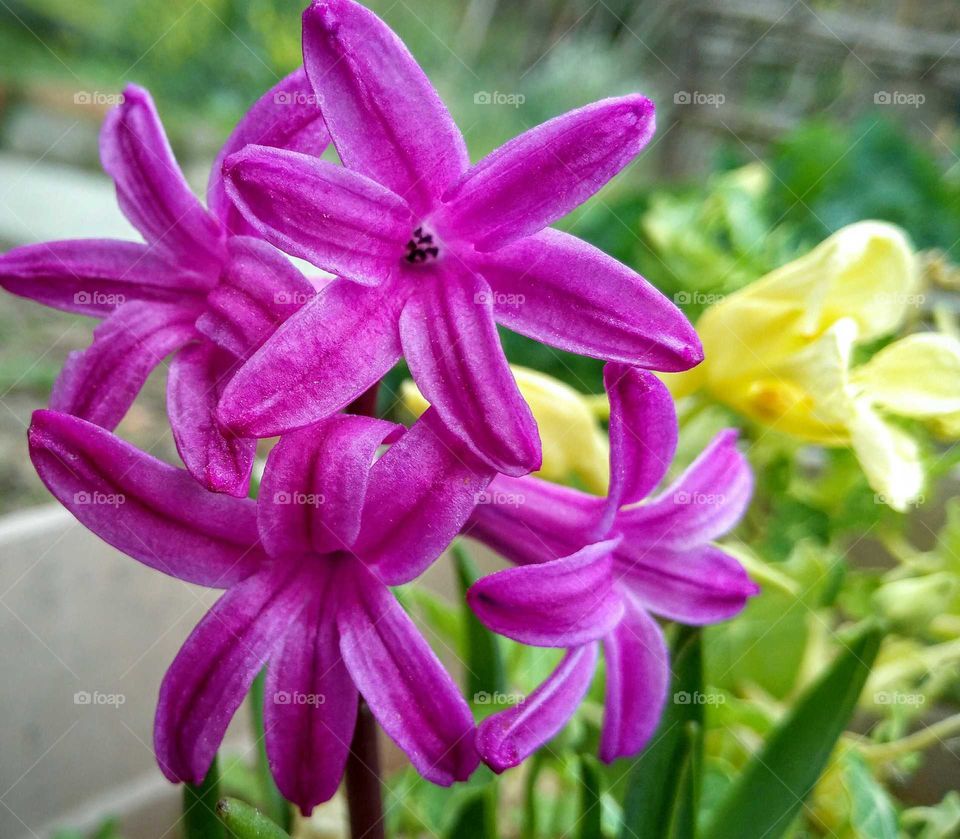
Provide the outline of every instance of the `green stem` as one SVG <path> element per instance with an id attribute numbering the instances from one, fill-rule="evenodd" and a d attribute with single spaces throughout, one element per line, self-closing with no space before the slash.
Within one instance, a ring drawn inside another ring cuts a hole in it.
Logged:
<path id="1" fill-rule="evenodd" d="M 264 713 L 265 691 L 265 669 L 256 676 L 251 689 L 250 696 L 252 731 L 256 746 L 256 759 L 255 768 L 261 792 L 263 806 L 267 816 L 276 823 L 285 831 L 289 832 L 292 826 L 292 812 L 290 806 L 277 787 L 270 768 L 265 745 Z"/>
<path id="2" fill-rule="evenodd" d="M 238 839 L 290 839 L 289 833 L 254 808 L 238 800 L 231 798 L 224 798 L 218 802 L 216 811 L 218 817 L 228 832 L 229 836 Z"/>
<path id="3" fill-rule="evenodd" d="M 184 839 L 227 839 L 222 822 L 217 818 L 217 805 L 220 798 L 219 788 L 220 784 L 219 758 L 215 757 L 207 775 L 200 785 L 185 784 L 183 788 L 183 831 Z"/>
<path id="4" fill-rule="evenodd" d="M 524 786 L 524 807 L 523 822 L 521 834 L 522 839 L 535 839 L 538 831 L 536 799 L 536 784 L 545 760 L 540 751 L 536 751 L 527 764 L 527 773 Z"/>

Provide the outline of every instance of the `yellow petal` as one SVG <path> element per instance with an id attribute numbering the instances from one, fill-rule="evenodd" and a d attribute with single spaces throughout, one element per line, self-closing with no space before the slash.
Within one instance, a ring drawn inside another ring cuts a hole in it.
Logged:
<path id="1" fill-rule="evenodd" d="M 609 477 L 607 439 L 594 414 L 590 399 L 561 381 L 529 368 L 511 365 L 518 387 L 531 408 L 539 427 L 543 453 L 542 469 L 536 474 L 550 481 L 574 483 L 591 492 L 602 495 L 606 493 Z M 411 414 L 418 417 L 429 405 L 412 381 L 405 381 L 401 387 L 401 404 Z"/>
<path id="2" fill-rule="evenodd" d="M 895 414 L 922 419 L 932 419 L 960 412 L 960 341 L 951 337 L 934 333 L 921 333 L 908 336 L 887 346 L 854 371 L 853 381 L 871 403 Z"/>
<path id="3" fill-rule="evenodd" d="M 866 403 L 858 402 L 849 424 L 852 446 L 870 485 L 876 493 L 876 500 L 902 512 L 912 503 L 919 500 L 923 486 L 923 476 L 917 444 L 909 435 L 888 423 Z"/>

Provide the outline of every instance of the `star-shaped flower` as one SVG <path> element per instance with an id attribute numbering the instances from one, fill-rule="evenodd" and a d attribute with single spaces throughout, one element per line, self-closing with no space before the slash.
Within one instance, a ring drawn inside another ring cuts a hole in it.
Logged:
<path id="1" fill-rule="evenodd" d="M 667 651 L 661 630 L 651 614 L 693 625 L 714 623 L 735 616 L 758 590 L 735 559 L 710 543 L 736 525 L 748 503 L 753 483 L 749 467 L 736 447 L 736 432 L 722 431 L 681 476 L 658 495 L 646 500 L 663 478 L 676 452 L 677 426 L 672 400 L 664 385 L 650 372 L 608 363 L 604 378 L 610 401 L 610 490 L 605 499 L 534 478 L 497 477 L 487 492 L 492 503 L 478 505 L 467 532 L 518 565 L 477 581 L 467 596 L 478 617 L 492 630 L 526 644 L 570 650 L 553 675 L 523 703 L 485 719 L 476 738 L 482 758 L 497 772 L 517 764 L 558 731 L 574 712 L 592 680 L 601 639 L 606 659 L 606 707 L 600 747 L 600 758 L 607 761 L 637 753 L 652 735 L 663 709 L 669 678 Z"/>
<path id="2" fill-rule="evenodd" d="M 209 179 L 207 210 L 191 192 L 174 157 L 148 91 L 132 85 L 126 88 L 123 102 L 108 114 L 100 137 L 103 167 L 114 180 L 121 210 L 144 237 L 145 243 L 111 240 L 65 240 L 22 246 L 0 256 L 0 283 L 6 290 L 66 311 L 102 318 L 91 346 L 70 356 L 54 388 L 50 406 L 113 430 L 126 413 L 152 370 L 174 351 L 168 382 L 168 411 L 177 447 L 190 473 L 211 488 L 240 496 L 246 495 L 257 441 L 238 437 L 219 424 L 215 410 L 224 386 L 237 364 L 259 346 L 277 325 L 315 295 L 315 287 L 270 245 L 258 240 L 224 195 L 220 161 L 251 142 L 322 152 L 329 139 L 302 69 L 288 76 L 255 103 L 223 147 Z"/>
<path id="3" fill-rule="evenodd" d="M 421 775 L 442 786 L 468 777 L 477 764 L 472 713 L 454 683 L 387 587 L 414 579 L 457 535 L 493 472 L 453 438 L 431 410 L 375 460 L 382 442 L 397 439 L 401 427 L 368 417 L 341 415 L 284 437 L 269 455 L 258 501 L 208 492 L 185 472 L 149 456 L 97 426 L 63 413 L 38 411 L 29 433 L 32 462 L 48 488 L 83 524 L 118 549 L 149 566 L 185 581 L 227 590 L 189 636 L 164 678 L 156 717 L 155 746 L 159 766 L 170 780 L 197 783 L 204 778 L 230 721 L 257 674 L 268 661 L 265 719 L 267 753 L 280 790 L 306 813 L 333 795 L 342 776 L 361 694 L 379 723 L 407 754 Z M 99 504 L 98 499 L 119 499 L 123 503 Z"/>
<path id="4" fill-rule="evenodd" d="M 317 421 L 348 404 L 404 356 L 418 386 L 454 434 L 501 472 L 518 476 L 538 468 L 541 456 L 536 424 L 513 379 L 499 343 L 497 323 L 564 350 L 666 371 L 686 370 L 702 358 L 697 335 L 678 309 L 634 271 L 571 235 L 547 227 L 583 202 L 636 157 L 654 132 L 654 105 L 639 94 L 600 101 L 552 120 L 518 137 L 470 168 L 463 137 L 430 82 L 397 36 L 376 15 L 351 0 L 329 0 L 308 6 L 303 19 L 304 64 L 343 167 L 296 152 L 250 146 L 225 160 L 226 188 L 244 217 L 271 243 L 341 277 L 295 316 L 241 369 L 224 393 L 220 417 L 240 435 L 270 436 Z"/>

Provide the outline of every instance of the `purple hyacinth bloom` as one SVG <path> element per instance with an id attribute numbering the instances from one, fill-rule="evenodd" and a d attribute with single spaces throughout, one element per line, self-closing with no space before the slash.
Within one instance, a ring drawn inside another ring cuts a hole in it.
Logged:
<path id="1" fill-rule="evenodd" d="M 496 503 L 478 505 L 466 531 L 518 565 L 480 579 L 468 592 L 468 601 L 480 619 L 494 631 L 526 644 L 569 649 L 555 673 L 522 704 L 487 718 L 479 728 L 477 742 L 482 757 L 496 772 L 515 765 L 558 732 L 573 713 L 590 685 L 598 655 L 596 640 L 602 641 L 606 662 L 606 704 L 599 756 L 606 762 L 638 752 L 653 734 L 665 702 L 669 679 L 668 656 L 661 628 L 651 615 L 698 626 L 732 618 L 758 590 L 735 559 L 710 543 L 736 525 L 749 501 L 753 482 L 748 463 L 736 448 L 736 432 L 722 431 L 678 479 L 649 500 L 673 459 L 677 441 L 677 424 L 672 400 L 665 386 L 651 373 L 617 364 L 607 364 L 604 381 L 610 400 L 610 488 L 606 499 L 533 478 L 497 477 L 488 490 Z"/>
<path id="2" fill-rule="evenodd" d="M 246 496 L 257 441 L 238 437 L 219 424 L 215 409 L 231 373 L 282 321 L 315 295 L 315 288 L 282 254 L 256 237 L 225 196 L 220 161 L 251 142 L 321 152 L 330 141 L 302 69 L 288 76 L 255 103 L 222 148 L 208 185 L 208 211 L 190 191 L 170 147 L 148 91 L 132 85 L 125 89 L 123 102 L 108 114 L 101 135 L 101 163 L 114 181 L 121 210 L 144 237 L 145 243 L 110 240 L 66 240 L 22 246 L 0 256 L 0 284 L 7 290 L 58 309 L 101 318 L 90 347 L 70 356 L 53 390 L 51 407 L 112 429 L 121 421 L 152 370 L 172 352 L 168 386 L 168 411 L 177 447 L 188 470 L 211 489 Z"/>
<path id="3" fill-rule="evenodd" d="M 268 661 L 265 712 L 266 749 L 278 787 L 306 813 L 335 793 L 344 769 L 361 695 L 377 720 L 428 780 L 444 785 L 467 778 L 477 765 L 472 714 L 457 687 L 387 587 L 408 582 L 424 570 L 458 533 L 494 473 L 460 444 L 430 410 L 408 431 L 382 420 L 342 414 L 284 437 L 269 455 L 258 501 L 209 492 L 183 471 L 150 456 L 99 427 L 67 414 L 38 410 L 29 433 L 32 460 L 45 485 L 80 522 L 115 547 L 147 565 L 188 582 L 227 590 L 191 633 L 163 679 L 155 725 L 155 749 L 160 768 L 171 781 L 200 782 L 206 774 L 229 723 L 255 677 Z M 82 503 L 97 494 L 123 498 L 124 503 L 112 506 Z M 375 460 L 380 444 L 394 440 L 388 451 Z"/>
<path id="4" fill-rule="evenodd" d="M 327 0 L 309 5 L 303 17 L 303 61 L 343 167 L 292 151 L 249 146 L 226 160 L 226 187 L 241 213 L 267 241 L 340 277 L 280 329 L 243 367 L 224 392 L 220 417 L 239 434 L 267 437 L 317 421 L 348 404 L 404 356 L 419 388 L 454 433 L 500 472 L 519 476 L 539 467 L 541 456 L 537 426 L 515 383 L 499 343 L 496 323 L 564 350 L 665 371 L 685 370 L 701 361 L 699 338 L 678 309 L 634 271 L 574 236 L 547 228 L 596 192 L 636 157 L 654 132 L 654 105 L 639 94 L 601 101 L 565 114 L 521 135 L 471 167 L 464 140 L 433 86 L 398 37 L 373 13 L 351 0 Z"/>

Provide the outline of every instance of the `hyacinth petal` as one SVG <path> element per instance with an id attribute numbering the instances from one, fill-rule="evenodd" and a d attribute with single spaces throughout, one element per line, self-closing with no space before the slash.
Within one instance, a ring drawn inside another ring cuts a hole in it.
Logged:
<path id="1" fill-rule="evenodd" d="M 337 415 L 316 425 L 283 436 L 269 455 L 258 500 L 258 523 L 263 543 L 273 556 L 297 556 L 349 550 L 358 535 L 370 469 L 378 448 L 399 426 L 367 416 Z"/>
<path id="2" fill-rule="evenodd" d="M 312 3 L 303 15 L 303 49 L 305 69 L 320 100 L 324 116 L 343 164 L 379 182 L 403 197 L 421 214 L 431 208 L 444 191 L 460 177 L 469 163 L 464 139 L 437 93 L 402 41 L 372 12 L 352 0 L 325 0 Z"/>
<path id="3" fill-rule="evenodd" d="M 493 469 L 481 461 L 444 427 L 433 409 L 429 409 L 374 465 L 370 475 L 360 534 L 354 550 L 386 584 L 395 585 L 406 583 L 418 576 L 438 557 L 460 531 L 494 474 Z"/>
<path id="4" fill-rule="evenodd" d="M 498 323 L 534 339 L 570 352 L 662 371 L 683 371 L 699 363 L 704 355 L 692 324 L 670 300 L 633 270 L 575 236 L 549 228 L 482 257 L 477 266 L 494 291 L 494 311 Z"/>
<path id="5" fill-rule="evenodd" d="M 649 372 L 612 362 L 604 368 L 604 382 L 610 403 L 610 423 L 611 475 L 605 524 L 609 525 L 621 506 L 641 501 L 659 484 L 673 460 L 677 445 L 678 427 L 674 405 L 668 389 L 658 378 Z"/>
<path id="6" fill-rule="evenodd" d="M 71 416 L 49 411 L 36 411 L 29 433 L 30 455 L 39 476 L 53 495 L 85 526 L 114 547 L 146 565 L 183 580 L 211 587 L 227 587 L 250 575 L 266 559 L 257 534 L 254 501 L 207 492 L 188 473 L 156 459 L 97 426 Z"/>
<path id="7" fill-rule="evenodd" d="M 448 428 L 498 471 L 511 475 L 524 475 L 540 467 L 541 461 L 540 441 L 535 420 L 518 387 L 504 355 L 494 321 L 489 287 L 480 276 L 462 267 L 438 269 L 436 275 L 416 287 L 400 315 L 400 335 L 404 353 L 413 377 L 424 396 L 435 407 Z"/>
<path id="8" fill-rule="evenodd" d="M 694 547 L 720 537 L 732 529 L 741 518 L 749 503 L 753 484 L 752 473 L 746 459 L 737 449 L 738 432 L 732 428 L 719 433 L 677 480 L 661 494 L 647 503 L 621 512 L 617 521 L 618 528 L 634 543 L 680 550 Z"/>
<path id="9" fill-rule="evenodd" d="M 254 231 L 232 204 L 224 188 L 222 168 L 227 157 L 251 144 L 292 150 L 320 157 L 330 141 L 317 100 L 302 66 L 280 81 L 264 94 L 249 108 L 219 152 L 211 169 L 207 189 L 207 202 L 211 212 L 219 218 L 229 232 L 235 235 L 254 235 Z"/>
<path id="10" fill-rule="evenodd" d="M 303 258 L 322 269 L 367 285 L 376 285 L 398 272 L 415 220 L 406 202 L 387 189 L 357 173 L 305 154 L 259 146 L 248 146 L 227 158 L 224 164 L 224 176 L 227 193 L 243 216 L 264 239 L 289 254 Z"/>
<path id="11" fill-rule="evenodd" d="M 603 100 L 559 116 L 522 134 L 496 150 L 471 168 L 456 187 L 444 196 L 443 225 L 453 235 L 470 241 L 481 251 L 492 251 L 524 236 L 537 232 L 587 200 L 638 155 L 654 133 L 654 103 L 639 94 Z"/>
<path id="12" fill-rule="evenodd" d="M 257 349 L 280 325 L 313 298 L 316 292 L 309 280 L 272 246 L 260 240 L 244 236 L 233 236 L 227 243 L 228 258 L 218 284 L 208 296 L 206 308 L 197 321 L 197 330 L 241 359 L 245 358 Z"/>
<path id="13" fill-rule="evenodd" d="M 232 717 L 243 701 L 254 679 L 306 603 L 303 586 L 310 583 L 301 569 L 284 564 L 266 569 L 233 587 L 220 598 L 190 634 L 165 675 L 160 690 L 154 729 L 154 746 L 158 765 L 169 780 L 199 784 L 205 777 Z"/>
<path id="14" fill-rule="evenodd" d="M 102 165 L 115 182 L 118 202 L 125 215 L 153 247 L 169 255 L 172 261 L 183 264 L 205 276 L 218 273 L 223 254 L 223 231 L 217 220 L 210 215 L 190 190 L 176 161 L 149 93 L 136 85 L 129 85 L 124 89 L 123 102 L 108 113 L 101 132 L 100 149 Z"/>
<path id="15" fill-rule="evenodd" d="M 134 301 L 123 305 L 95 328 L 91 345 L 87 349 L 70 353 L 53 388 L 50 401 L 50 409 L 75 415 L 112 430 L 122 420 L 152 371 L 171 353 L 197 336 L 194 325 L 198 312 L 196 308 L 174 304 Z"/>
<path id="16" fill-rule="evenodd" d="M 349 673 L 382 728 L 408 756 L 419 773 L 432 782 L 444 786 L 469 777 L 479 761 L 473 744 L 474 726 L 472 714 L 454 682 L 390 591 L 357 561 L 350 569 L 353 579 L 344 594 L 338 614 L 338 624 L 341 635 L 340 648 Z"/>
<path id="17" fill-rule="evenodd" d="M 605 638 L 603 644 L 606 667 L 606 689 L 605 708 L 599 753 L 602 760 L 608 763 L 618 758 L 636 755 L 646 744 L 657 728 L 667 698 L 670 676 L 668 652 L 662 632 L 656 621 L 628 599 L 625 615 L 618 627 Z"/>
<path id="18" fill-rule="evenodd" d="M 591 643 L 569 651 L 549 678 L 521 703 L 487 718 L 477 727 L 476 746 L 482 759 L 493 771 L 499 773 L 520 763 L 560 731 L 573 715 L 589 688 L 597 662 L 597 644 Z"/>
<path id="19" fill-rule="evenodd" d="M 734 557 L 711 545 L 703 545 L 693 548 L 673 549 L 657 546 L 635 545 L 627 535 L 617 551 L 616 572 L 635 599 L 652 613 L 690 625 L 706 625 L 731 618 L 742 610 L 750 598 L 760 590 L 750 579 L 743 567 Z"/>
<path id="20" fill-rule="evenodd" d="M 540 564 L 508 568 L 482 578 L 467 591 L 467 601 L 478 618 L 494 632 L 525 644 L 552 647 L 573 647 L 602 637 L 616 626 L 623 613 L 623 601 L 615 585 L 612 554 L 619 540 L 610 540 L 590 545 L 569 556 Z"/>
<path id="21" fill-rule="evenodd" d="M 399 359 L 401 352 L 396 321 L 401 303 L 391 283 L 378 288 L 367 288 L 345 280 L 335 280 L 281 326 L 238 372 L 225 391 L 220 408 L 220 419 L 241 435 L 259 437 L 272 436 L 317 422 L 343 408 L 384 376 Z"/>
<path id="22" fill-rule="evenodd" d="M 167 387 L 167 410 L 176 446 L 187 470 L 208 489 L 242 498 L 247 496 L 256 450 L 256 439 L 239 438 L 220 424 L 216 412 L 219 399 L 237 364 L 236 360 L 224 350 L 208 342 L 200 342 L 186 346 L 175 355 L 170 366 Z"/>
<path id="23" fill-rule="evenodd" d="M 0 257 L 0 286 L 9 292 L 67 312 L 100 317 L 107 316 L 125 301 L 177 301 L 205 292 L 211 283 L 209 279 L 172 265 L 149 246 L 134 242 L 104 239 L 56 241 L 26 245 L 8 251 Z"/>
<path id="24" fill-rule="evenodd" d="M 464 534 L 478 540 L 514 563 L 524 564 L 545 562 L 577 552 L 596 529 L 606 500 L 567 487 L 531 477 L 513 478 L 501 475 L 494 479 L 476 507 Z"/>
<path id="25" fill-rule="evenodd" d="M 299 806 L 304 815 L 309 815 L 314 806 L 328 800 L 338 789 L 348 755 L 358 708 L 358 692 L 344 665 L 339 648 L 339 634 L 336 624 L 337 594 L 332 578 L 318 583 L 307 606 L 286 632 L 282 644 L 268 664 L 265 689 L 264 712 L 267 751 L 273 776 L 285 798 Z"/>

